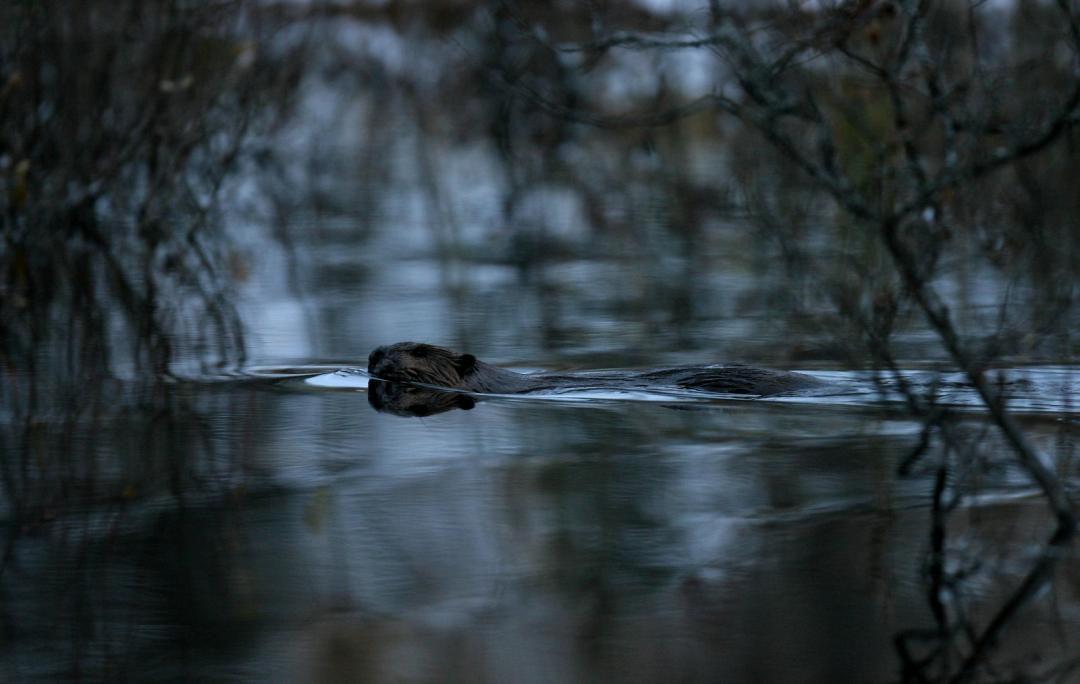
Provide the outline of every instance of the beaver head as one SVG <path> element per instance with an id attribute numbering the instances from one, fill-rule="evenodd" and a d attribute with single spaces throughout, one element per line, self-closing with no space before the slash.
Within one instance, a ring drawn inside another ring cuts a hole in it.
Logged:
<path id="1" fill-rule="evenodd" d="M 411 342 L 402 342 L 391 345 L 378 347 L 369 356 L 368 372 L 378 379 L 394 382 L 415 383 L 451 388 L 465 388 L 466 379 L 476 368 L 477 360 L 472 354 L 460 354 L 444 348 L 428 344 Z"/>

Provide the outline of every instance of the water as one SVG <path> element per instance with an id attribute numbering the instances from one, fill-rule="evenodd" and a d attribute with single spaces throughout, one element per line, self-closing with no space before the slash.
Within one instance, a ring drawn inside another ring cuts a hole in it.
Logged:
<path id="1" fill-rule="evenodd" d="M 0 166 L 51 179 L 6 208 L 0 292 L 5 334 L 0 337 L 0 681 L 753 682 L 933 681 L 954 675 L 1039 563 L 1056 523 L 1044 497 L 896 276 L 880 247 L 772 158 L 757 136 L 709 114 L 666 129 L 599 130 L 548 119 L 491 83 L 491 62 L 532 60 L 528 76 L 574 67 L 503 32 L 495 6 L 468 16 L 417 9 L 414 19 L 326 7 L 326 17 L 280 8 L 219 37 L 217 14 L 187 29 L 221 39 L 179 41 L 202 49 L 157 105 L 171 114 L 175 146 L 198 165 L 149 169 L 141 144 L 58 145 L 88 165 L 75 171 L 0 155 Z M 1042 461 L 1076 499 L 1080 413 L 1075 339 L 1073 194 L 1049 190 L 1027 204 L 1007 188 L 957 188 L 973 217 L 946 242 L 934 281 L 967 348 L 994 360 L 989 377 Z M 667 388 L 574 390 L 510 396 L 438 395 L 420 418 L 376 411 L 369 401 L 368 352 L 401 339 L 438 343 L 521 372 L 577 372 L 733 362 L 803 371 L 830 383 L 823 390 L 757 399 Z M 1079 681 L 1080 571 L 1075 543 L 1052 550 L 1057 562 L 978 661 L 981 679 Z M 711 51 L 657 61 L 618 51 L 591 70 L 592 86 L 552 78 L 551 93 L 571 89 L 599 110 L 623 104 L 640 82 L 690 94 L 713 89 Z M 155 111 L 138 93 L 159 93 L 158 37 L 135 10 L 120 37 L 154 56 L 143 88 L 113 86 L 104 105 L 49 102 L 52 78 L 41 78 L 42 97 L 55 111 L 122 130 L 148 130 L 123 114 Z M 56 42 L 59 74 L 127 54 L 113 84 L 138 83 L 137 50 L 112 50 L 111 13 L 86 11 L 108 26 Z M 898 301 L 887 347 L 906 381 L 935 402 L 916 416 L 870 344 L 856 314 L 875 317 Z M 88 218 L 67 212 L 65 175 L 111 178 Z M 251 117 L 254 132 L 228 168 L 229 125 Z M 1047 158 L 1024 167 L 1039 182 L 1076 177 Z M 196 9 L 142 3 L 163 26 Z M 203 181 L 224 168 L 219 201 L 205 210 Z M 1044 232 L 1008 232 L 1012 214 L 1032 216 Z M 77 155 L 100 147 L 134 156 L 85 160 Z M 175 87 L 194 88 L 208 100 L 175 96 Z M 233 349 L 233 312 L 245 342 Z M 101 94 L 95 76 L 79 97 Z M 25 121 L 50 108 L 34 100 Z M 183 137 L 205 127 L 208 141 Z"/>
<path id="2" fill-rule="evenodd" d="M 547 401 L 570 401 L 592 406 L 605 401 L 652 401 L 714 404 L 720 400 L 795 403 L 803 403 L 817 407 L 839 406 L 892 408 L 903 412 L 905 397 L 898 378 L 890 374 L 853 371 L 810 371 L 793 369 L 827 383 L 821 387 L 781 393 L 773 396 L 761 397 L 668 387 L 615 389 L 589 386 L 590 371 L 577 373 L 581 386 L 537 391 L 514 395 L 472 393 L 473 397 Z M 1014 414 L 1044 414 L 1070 419 L 1078 412 L 1073 400 L 1080 377 L 1080 370 L 1063 365 L 1021 368 L 997 368 L 992 374 L 1008 406 Z M 919 395 L 935 395 L 938 406 L 954 411 L 986 412 L 983 400 L 962 373 L 935 373 L 920 371 L 902 371 L 898 376 Z M 367 391 L 373 377 L 361 368 L 312 365 L 305 367 L 257 367 L 246 370 L 253 377 L 283 379 L 300 378 L 306 387 L 347 391 Z M 510 368 L 522 374 L 541 373 L 538 369 Z M 619 372 L 624 369 L 604 369 L 604 373 Z"/>
<path id="3" fill-rule="evenodd" d="M 87 672 L 167 679 L 282 681 L 658 681 L 883 681 L 895 677 L 897 635 L 932 624 L 924 586 L 932 477 L 898 477 L 896 468 L 917 443 L 922 424 L 866 395 L 751 401 L 641 395 L 489 397 L 472 409 L 418 419 L 378 413 L 367 405 L 364 373 L 339 373 L 317 366 L 250 369 L 250 377 L 177 384 L 167 390 L 199 407 L 196 417 L 169 426 L 171 439 L 190 446 L 179 494 L 167 476 L 141 479 L 146 491 L 131 491 L 131 472 L 100 473 L 93 484 L 102 500 L 56 505 L 45 520 L 14 535 L 4 570 L 8 625 L 7 671 L 19 681 Z M 1007 465 L 986 475 L 948 524 L 959 563 L 978 561 L 983 567 L 963 586 L 980 611 L 989 610 L 1016 582 L 1047 525 L 1045 506 L 1026 479 Z M 1068 582 L 1056 589 L 1054 605 L 1039 603 L 1014 627 L 1008 649 L 1054 659 L 1070 652 L 1077 635 L 1077 598 Z M 1059 408 L 1051 421 L 1035 410 L 1026 426 L 1037 441 L 1075 434 L 1075 416 Z M 122 454 L 134 423 L 95 433 L 96 449 Z M 154 455 L 133 451 L 127 468 L 149 467 Z M 1034 386 L 1062 375 L 1028 370 Z M 974 412 L 957 429 L 985 430 Z"/>

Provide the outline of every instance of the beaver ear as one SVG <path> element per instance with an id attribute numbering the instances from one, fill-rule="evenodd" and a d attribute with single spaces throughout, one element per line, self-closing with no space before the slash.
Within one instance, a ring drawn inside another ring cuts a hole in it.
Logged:
<path id="1" fill-rule="evenodd" d="M 474 408 L 476 404 L 475 400 L 471 397 L 467 395 L 457 395 L 456 403 L 459 409 L 470 410 Z"/>
<path id="2" fill-rule="evenodd" d="M 460 354 L 457 360 L 457 367 L 459 374 L 463 377 L 475 369 L 477 359 L 471 354 Z"/>

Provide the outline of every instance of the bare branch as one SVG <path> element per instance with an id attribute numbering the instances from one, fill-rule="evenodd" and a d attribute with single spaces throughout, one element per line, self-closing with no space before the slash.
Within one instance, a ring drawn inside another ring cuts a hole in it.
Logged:
<path id="1" fill-rule="evenodd" d="M 589 42 L 556 44 L 552 47 L 558 51 L 566 53 L 593 52 L 600 52 L 616 47 L 634 50 L 669 49 L 683 49 L 707 47 L 721 44 L 726 40 L 725 36 L 719 33 L 713 34 L 699 38 L 681 39 L 670 39 L 629 32 L 616 32 L 603 39 Z M 546 42 L 540 34 L 533 30 L 533 37 L 542 42 Z"/>
<path id="2" fill-rule="evenodd" d="M 898 226 L 894 221 L 885 221 L 881 230 L 884 241 L 908 289 L 918 303 L 926 318 L 938 335 L 953 361 L 963 371 L 1006 438 L 1015 451 L 1022 466 L 1039 486 L 1058 520 L 1059 530 L 1067 530 L 1070 536 L 1075 526 L 1075 518 L 1071 502 L 1059 479 L 1047 469 L 1037 451 L 1018 427 L 999 396 L 990 386 L 982 369 L 965 349 L 952 322 L 947 308 L 921 277 L 914 258 L 900 240 Z"/>
<path id="3" fill-rule="evenodd" d="M 549 100 L 533 88 L 519 81 L 512 82 L 499 73 L 495 77 L 510 91 L 521 96 L 548 114 L 576 123 L 608 129 L 645 128 L 664 126 L 705 111 L 716 110 L 729 111 L 737 105 L 720 94 L 708 94 L 686 103 L 655 112 L 639 114 L 606 115 L 566 106 Z"/>

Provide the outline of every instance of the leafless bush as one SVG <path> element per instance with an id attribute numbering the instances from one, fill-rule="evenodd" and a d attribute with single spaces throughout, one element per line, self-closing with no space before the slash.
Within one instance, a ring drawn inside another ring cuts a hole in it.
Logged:
<path id="1" fill-rule="evenodd" d="M 90 499 L 118 494 L 86 491 L 97 486 L 119 490 L 126 485 L 106 475 L 116 464 L 103 463 L 91 430 L 107 431 L 105 417 L 145 411 L 151 427 L 142 444 L 156 456 L 121 479 L 178 484 L 186 455 L 159 445 L 172 420 L 198 425 L 199 417 L 181 396 L 154 389 L 158 382 L 181 369 L 233 366 L 244 357 L 243 331 L 232 296 L 237 264 L 222 226 L 219 200 L 224 182 L 250 157 L 253 141 L 287 109 L 297 67 L 272 43 L 277 27 L 238 2 L 132 2 L 14 2 L 0 8 L 0 325 L 0 402 L 4 425 L 0 433 L 4 485 L 17 519 L 38 517 L 75 492 Z"/>
<path id="2" fill-rule="evenodd" d="M 1001 634 L 1018 611 L 1044 584 L 1075 527 L 1074 510 L 1050 457 L 1033 446 L 1006 407 L 1006 399 L 990 372 L 994 364 L 1048 347 L 1061 356 L 1073 353 L 1080 251 L 1080 214 L 1076 192 L 1067 188 L 1076 174 L 1075 125 L 1080 119 L 1080 18 L 1073 2 L 1021 3 L 1006 11 L 974 3 L 878 2 L 841 3 L 821 9 L 786 8 L 729 10 L 714 2 L 705 25 L 675 34 L 606 29 L 587 40 L 562 40 L 545 27 L 522 20 L 521 32 L 563 54 L 589 54 L 594 63 L 613 51 L 709 50 L 716 56 L 716 81 L 707 93 L 614 114 L 595 101 L 571 107 L 546 97 L 536 87 L 508 82 L 505 86 L 555 117 L 601 127 L 655 127 L 712 111 L 738 123 L 732 168 L 761 239 L 777 244 L 787 268 L 803 287 L 819 293 L 811 304 L 831 303 L 831 311 L 810 308 L 822 321 L 865 345 L 852 359 L 866 358 L 904 391 L 909 408 L 926 422 L 922 443 L 904 468 L 935 452 L 936 478 L 929 585 L 938 628 L 918 649 L 911 644 L 928 635 L 901 635 L 897 641 L 905 679 L 965 681 L 979 676 Z M 958 434 L 931 389 L 913 387 L 902 374 L 893 339 L 913 324 L 929 326 L 945 359 L 963 372 L 1028 476 L 1039 486 L 1056 522 L 1041 554 L 1012 596 L 984 626 L 972 625 L 957 601 L 945 607 L 946 584 L 957 580 L 945 570 L 945 523 L 963 483 L 954 476 L 955 454 L 971 452 L 972 444 Z M 983 292 L 964 295 L 971 283 Z"/>

